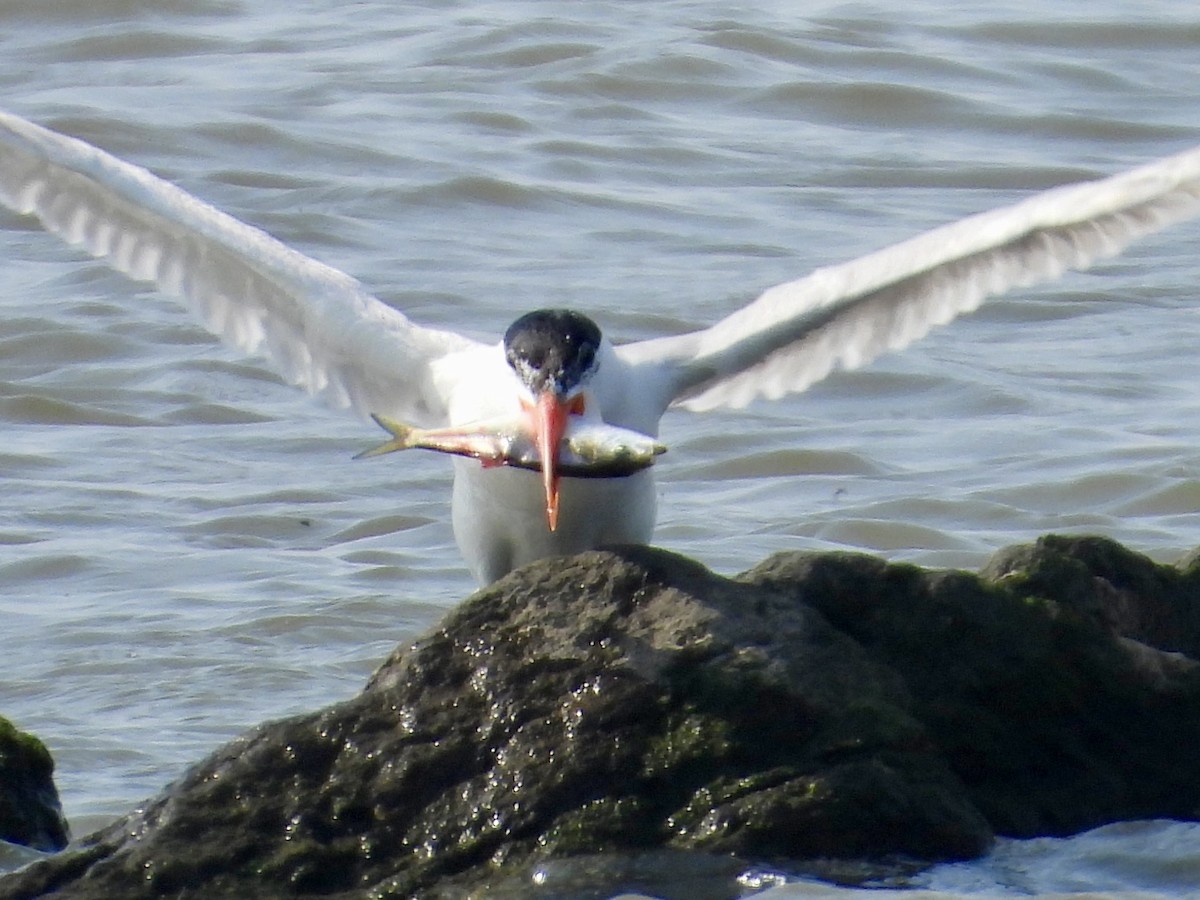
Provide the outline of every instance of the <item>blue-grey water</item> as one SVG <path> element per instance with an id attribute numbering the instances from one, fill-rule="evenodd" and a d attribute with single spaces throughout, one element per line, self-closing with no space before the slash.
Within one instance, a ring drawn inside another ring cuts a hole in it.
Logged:
<path id="1" fill-rule="evenodd" d="M 549 304 L 587 309 L 618 339 L 707 325 L 773 284 L 1058 183 L 1108 173 L 1200 143 L 1200 5 L 1162 0 L 1076 4 L 820 2 L 369 2 L 226 0 L 0 0 L 0 106 L 103 145 L 357 278 L 420 321 L 496 337 L 518 311 Z M 219 346 L 170 300 L 133 286 L 12 215 L 0 215 L 0 643 L 0 712 L 50 745 L 65 809 L 78 836 L 134 807 L 221 743 L 254 724 L 352 696 L 393 645 L 414 639 L 472 589 L 448 529 L 449 462 L 421 454 L 357 463 L 350 456 L 379 440 L 375 427 L 321 407 L 283 384 L 263 365 Z M 909 349 L 784 401 L 665 421 L 658 542 L 731 573 L 779 549 L 855 548 L 930 565 L 978 566 L 997 548 L 1053 530 L 1107 534 L 1166 562 L 1200 545 L 1199 224 L 1183 224 L 1084 274 L 998 299 Z M 1065 892 L 1179 894 L 1200 883 L 1200 836 L 1192 825 L 1154 822 L 1120 826 L 1067 841 L 1003 843 L 987 862 L 938 870 L 920 884 L 938 896 Z M 851 896 L 842 889 L 793 883 L 770 896 Z M 0 868 L 24 855 L 0 850 Z"/>

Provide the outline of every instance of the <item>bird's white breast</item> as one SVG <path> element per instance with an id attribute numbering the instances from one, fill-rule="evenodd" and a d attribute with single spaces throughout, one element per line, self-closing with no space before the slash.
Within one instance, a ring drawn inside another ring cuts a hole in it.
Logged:
<path id="1" fill-rule="evenodd" d="M 656 488 L 651 468 L 620 478 L 561 479 L 558 528 L 552 533 L 547 526 L 544 495 L 538 473 L 506 467 L 486 468 L 474 460 L 456 458 L 452 509 L 453 527 L 457 543 L 474 576 L 482 584 L 490 583 L 514 568 L 544 557 L 577 553 L 600 546 L 627 543 L 647 543 L 652 536 L 656 512 Z"/>

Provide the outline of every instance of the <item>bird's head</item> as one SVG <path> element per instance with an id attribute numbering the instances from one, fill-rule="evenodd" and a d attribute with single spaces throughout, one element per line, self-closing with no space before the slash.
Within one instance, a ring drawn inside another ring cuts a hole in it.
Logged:
<path id="1" fill-rule="evenodd" d="M 584 389 L 599 367 L 600 328 L 588 317 L 570 310 L 549 309 L 530 312 L 517 319 L 508 329 L 504 338 L 505 357 L 527 393 L 521 403 L 529 418 L 529 426 L 541 459 L 548 525 L 551 531 L 556 530 L 558 514 L 558 458 L 561 441 L 571 414 L 580 415 L 585 411 Z"/>

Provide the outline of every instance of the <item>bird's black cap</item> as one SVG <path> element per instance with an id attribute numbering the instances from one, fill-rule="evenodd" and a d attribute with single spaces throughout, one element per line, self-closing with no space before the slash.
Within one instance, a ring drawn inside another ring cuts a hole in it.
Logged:
<path id="1" fill-rule="evenodd" d="M 601 341 L 601 330 L 591 319 L 577 312 L 563 309 L 545 309 L 531 312 L 519 317 L 508 329 L 504 337 L 505 359 L 535 396 L 549 389 L 562 396 L 587 381 L 597 369 L 597 354 Z"/>

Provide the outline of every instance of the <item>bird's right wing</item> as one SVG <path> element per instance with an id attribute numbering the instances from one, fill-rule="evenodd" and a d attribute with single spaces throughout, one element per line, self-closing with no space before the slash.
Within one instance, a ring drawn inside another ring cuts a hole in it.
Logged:
<path id="1" fill-rule="evenodd" d="M 854 368 L 917 340 L 933 328 L 977 307 L 986 297 L 1051 278 L 1122 250 L 1135 239 L 1200 212 L 1200 147 L 1102 180 L 1069 185 L 1038 193 L 1017 204 L 972 216 L 843 264 L 822 268 L 801 279 L 770 288 L 751 303 L 705 330 L 618 346 L 617 353 L 642 376 L 640 382 L 662 409 L 674 402 L 691 409 L 744 405 L 757 396 L 772 398 L 803 390 L 839 367 Z"/>
<path id="2" fill-rule="evenodd" d="M 262 231 L 230 217 L 141 168 L 122 161 L 85 142 L 46 129 L 13 115 L 0 112 L 0 202 L 19 213 L 36 217 L 47 230 L 94 255 L 133 279 L 152 283 L 164 293 L 183 300 L 215 335 L 247 353 L 264 353 L 286 379 L 338 407 L 351 406 L 361 414 L 380 412 L 422 424 L 445 423 L 445 392 L 435 384 L 431 364 L 448 355 L 480 345 L 455 333 L 421 327 L 369 294 L 354 278 L 294 251 Z"/>

